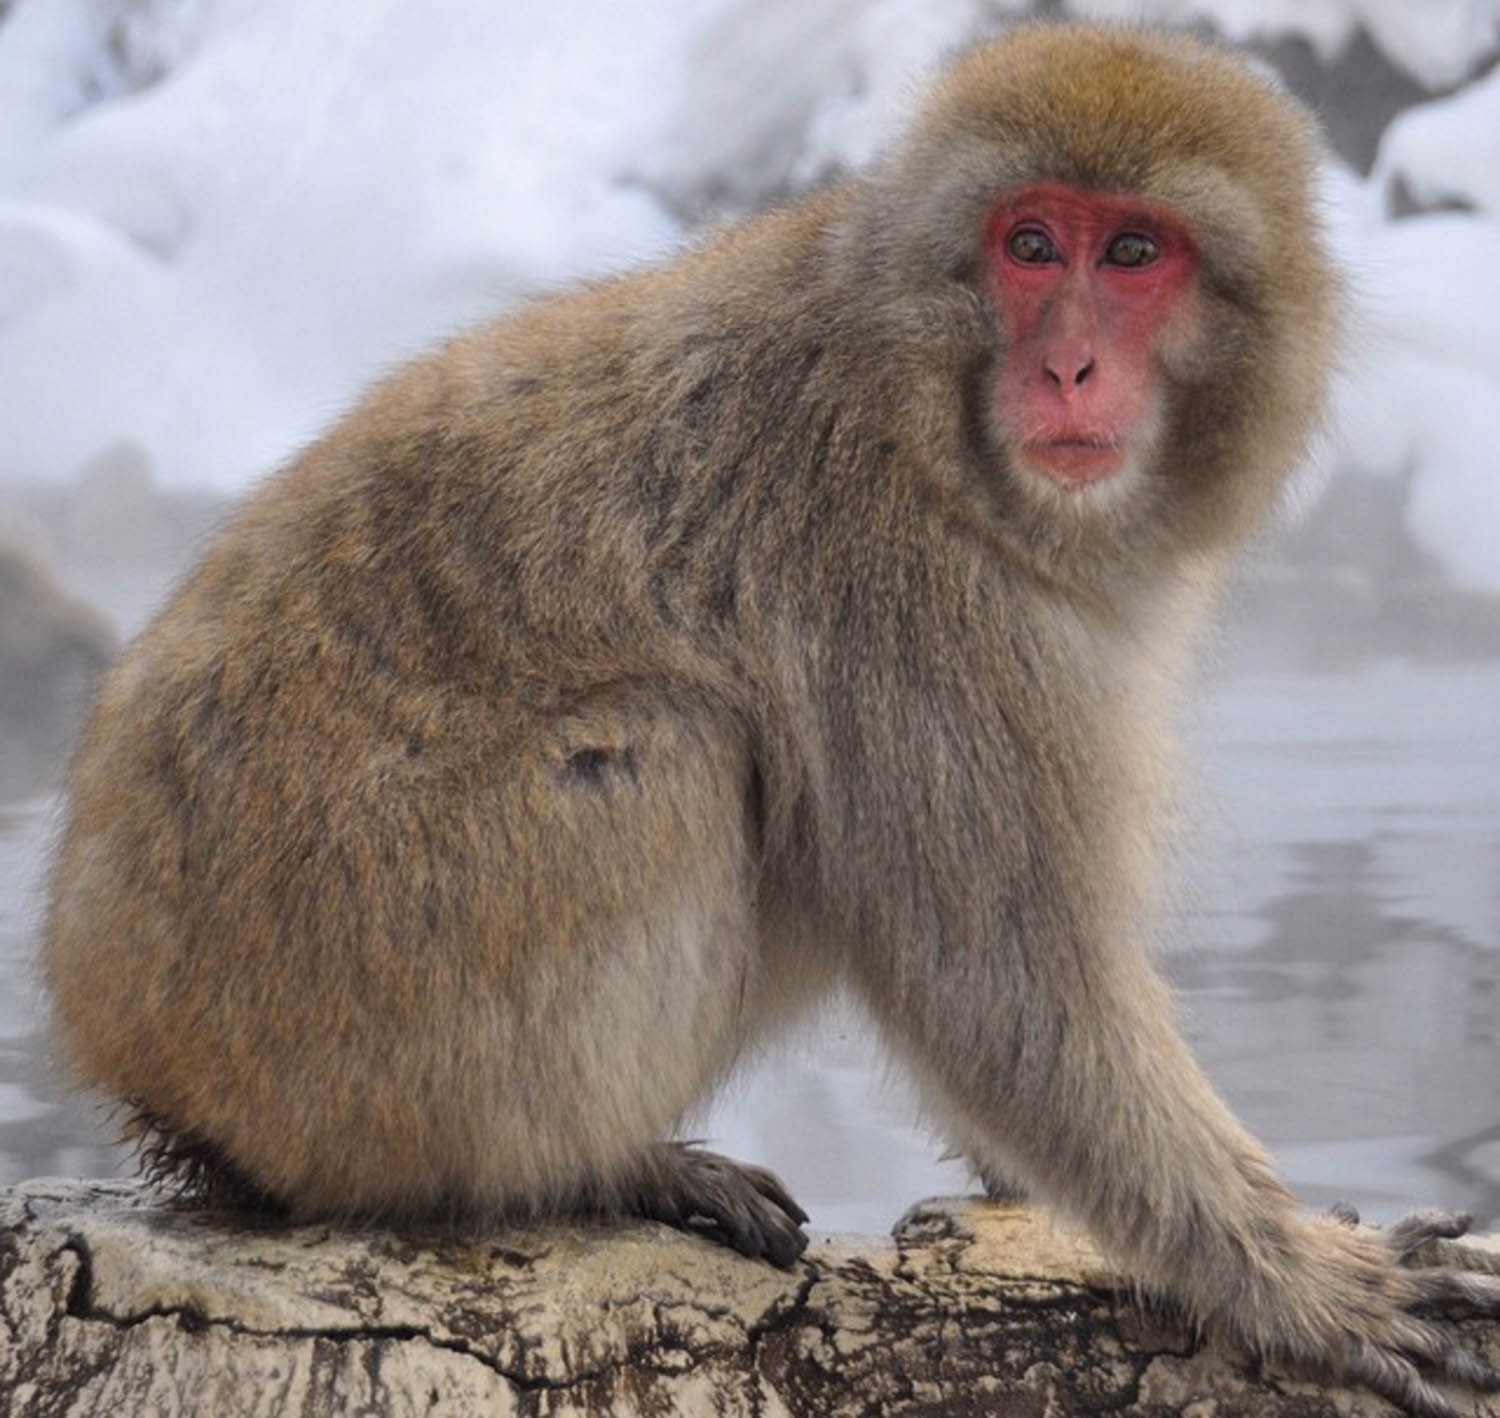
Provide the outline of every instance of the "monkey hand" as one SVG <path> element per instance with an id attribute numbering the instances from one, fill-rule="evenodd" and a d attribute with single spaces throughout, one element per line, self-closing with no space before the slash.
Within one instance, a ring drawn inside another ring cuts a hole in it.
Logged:
<path id="1" fill-rule="evenodd" d="M 1297 1274 L 1279 1277 L 1280 1314 L 1266 1292 L 1251 1310 L 1251 1323 L 1231 1323 L 1239 1338 L 1265 1357 L 1288 1359 L 1298 1369 L 1365 1386 L 1416 1418 L 1459 1418 L 1459 1411 L 1433 1383 L 1451 1383 L 1482 1391 L 1500 1391 L 1500 1372 L 1466 1348 L 1434 1312 L 1455 1310 L 1488 1315 L 1500 1314 L 1500 1254 L 1454 1243 L 1472 1224 L 1467 1215 L 1437 1211 L 1417 1212 L 1384 1230 L 1359 1226 L 1354 1208 L 1339 1206 L 1331 1217 L 1308 1221 L 1298 1237 Z"/>

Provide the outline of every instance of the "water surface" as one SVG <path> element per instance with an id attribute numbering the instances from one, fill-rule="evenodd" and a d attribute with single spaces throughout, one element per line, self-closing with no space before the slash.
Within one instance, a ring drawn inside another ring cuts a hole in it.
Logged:
<path id="1" fill-rule="evenodd" d="M 1180 991 L 1196 1051 L 1240 1116 L 1273 1150 L 1290 1183 L 1312 1205 L 1346 1197 L 1378 1220 L 1418 1205 L 1464 1206 L 1491 1223 L 1500 1213 L 1500 873 L 1500 662 L 1431 666 L 1385 661 L 1335 674 L 1244 672 L 1214 683 L 1191 728 L 1200 785 L 1193 797 L 1197 825 L 1183 854 L 1190 884 L 1165 933 L 1164 962 Z M 920 1126 L 915 1100 L 885 1065 L 863 1022 L 845 1008 L 822 1019 L 808 1042 L 759 1063 L 715 1107 L 700 1129 L 726 1149 L 777 1168 L 823 1229 L 880 1231 L 920 1195 L 965 1189 L 965 1173 Z M 37 884 L 52 805 L 0 808 L 0 1183 L 39 1174 L 103 1174 L 125 1165 L 104 1121 L 88 1105 L 62 1097 L 46 1055 L 33 976 Z"/>

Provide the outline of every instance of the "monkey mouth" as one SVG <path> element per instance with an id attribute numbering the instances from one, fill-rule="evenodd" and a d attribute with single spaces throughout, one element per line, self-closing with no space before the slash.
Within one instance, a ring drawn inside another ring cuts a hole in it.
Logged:
<path id="1" fill-rule="evenodd" d="M 1125 462 L 1125 450 L 1119 440 L 1104 435 L 1068 434 L 1028 439 L 1021 450 L 1026 462 L 1051 480 L 1065 486 L 1082 486 L 1102 480 L 1119 470 Z"/>

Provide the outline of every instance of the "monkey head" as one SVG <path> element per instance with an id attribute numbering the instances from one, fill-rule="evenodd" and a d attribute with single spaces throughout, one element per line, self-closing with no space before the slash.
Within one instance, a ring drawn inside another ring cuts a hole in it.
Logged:
<path id="1" fill-rule="evenodd" d="M 885 288 L 882 308 L 902 310 L 909 330 L 938 329 L 930 312 L 942 306 L 950 332 L 966 317 L 965 422 L 1002 531 L 1013 530 L 1031 551 L 1051 545 L 1075 552 L 1128 542 L 1146 557 L 1235 546 L 1276 496 L 1316 422 L 1339 313 L 1340 288 L 1326 253 L 1315 206 L 1317 146 L 1311 123 L 1263 76 L 1200 45 L 1106 29 L 1048 25 L 1021 29 L 961 60 L 938 86 L 907 139 L 871 177 L 863 239 Z"/>

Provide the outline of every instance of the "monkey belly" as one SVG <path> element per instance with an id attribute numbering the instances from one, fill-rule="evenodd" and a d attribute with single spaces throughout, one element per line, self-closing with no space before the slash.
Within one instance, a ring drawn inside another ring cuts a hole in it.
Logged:
<path id="1" fill-rule="evenodd" d="M 649 706 L 623 714 L 595 709 L 513 735 L 511 756 L 486 765 L 493 743 L 451 744 L 445 763 L 419 766 L 370 736 L 299 735 L 288 722 L 276 756 L 259 735 L 216 766 L 141 751 L 160 728 L 122 722 L 96 730 L 76 769 L 75 812 L 60 855 L 46 953 L 62 1050 L 84 1081 L 148 1111 L 168 1128 L 209 1141 L 254 1183 L 301 1214 L 421 1214 L 438 1210 L 543 1209 L 578 1194 L 598 1195 L 731 1064 L 760 988 L 737 739 Z M 453 761 L 473 764 L 465 783 L 451 777 Z"/>

